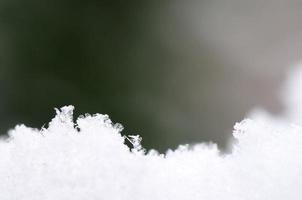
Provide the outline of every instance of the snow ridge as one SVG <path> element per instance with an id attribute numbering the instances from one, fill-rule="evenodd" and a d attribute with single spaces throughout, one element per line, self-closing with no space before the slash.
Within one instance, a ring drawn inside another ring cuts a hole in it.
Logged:
<path id="1" fill-rule="evenodd" d="M 216 144 L 180 145 L 176 150 L 169 150 L 164 154 L 160 154 L 155 150 L 146 151 L 141 145 L 139 136 L 130 136 L 124 137 L 120 134 L 123 128 L 120 124 L 113 124 L 107 115 L 98 114 L 81 116 L 73 122 L 73 106 L 66 106 L 56 110 L 56 115 L 49 124 L 48 128 L 37 129 L 29 128 L 23 125 L 19 125 L 9 132 L 9 138 L 0 140 L 0 200 L 20 199 L 25 200 L 75 200 L 79 199 L 96 200 L 102 199 L 119 200 L 171 200 L 184 199 L 193 200 L 197 199 L 216 200 L 222 199 L 243 200 L 249 200 L 286 199 L 297 200 L 302 198 L 302 130 L 299 119 L 302 113 L 295 113 L 302 104 L 302 96 L 299 89 L 300 85 L 292 82 L 302 82 L 302 69 L 299 77 L 295 74 L 289 83 L 290 87 L 286 96 L 291 103 L 285 113 L 285 117 L 273 117 L 263 111 L 235 125 L 233 134 L 236 141 L 232 145 L 232 152 L 226 155 L 219 152 Z M 125 144 L 125 140 L 129 140 L 133 146 L 132 150 Z"/>

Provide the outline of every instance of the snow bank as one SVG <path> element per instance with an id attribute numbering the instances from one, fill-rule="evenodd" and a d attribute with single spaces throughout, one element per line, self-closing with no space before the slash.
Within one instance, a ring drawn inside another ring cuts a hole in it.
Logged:
<path id="1" fill-rule="evenodd" d="M 18 199 L 23 200 L 98 200 L 102 199 L 119 200 L 159 200 L 196 199 L 216 200 L 220 199 L 245 200 L 289 199 L 294 200 L 302 199 L 302 126 L 302 106 L 302 95 L 300 95 L 302 84 L 302 69 L 293 73 L 292 78 L 286 85 L 287 109 L 283 117 L 276 118 L 263 111 L 252 114 L 254 120 L 247 119 L 235 125 L 233 134 L 236 140 L 232 148 L 232 153 L 225 155 L 221 154 L 215 144 L 181 145 L 175 151 L 169 150 L 163 155 L 158 153 L 154 150 L 147 152 L 141 145 L 139 136 L 121 137 L 122 126 L 111 122 L 107 115 L 100 114 L 81 116 L 73 123 L 73 106 L 66 106 L 57 111 L 56 117 L 49 123 L 49 128 L 34 129 L 21 125 L 9 132 L 10 138 L 0 140 L 0 200 L 7 200 Z M 125 140 L 129 140 L 134 145 L 130 150 L 125 144 Z M 291 122 L 298 124 L 293 126 Z"/>

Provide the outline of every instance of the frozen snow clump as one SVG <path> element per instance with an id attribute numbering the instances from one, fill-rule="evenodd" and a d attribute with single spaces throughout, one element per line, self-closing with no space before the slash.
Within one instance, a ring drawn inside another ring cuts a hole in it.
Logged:
<path id="1" fill-rule="evenodd" d="M 160 154 L 153 150 L 147 152 L 140 144 L 141 138 L 137 136 L 122 137 L 121 133 L 122 125 L 114 125 L 107 116 L 99 114 L 82 116 L 73 122 L 73 106 L 66 106 L 57 111 L 56 117 L 49 123 L 49 128 L 35 129 L 20 125 L 9 132 L 9 138 L 0 140 L 0 200 L 7 200 L 101 200 L 202 200 L 283 200 L 287 199 L 298 200 L 302 199 L 302 115 L 302 67 L 292 74 L 290 79 L 286 85 L 285 100 L 287 108 L 283 117 L 273 117 L 266 113 L 258 114 L 235 125 L 233 134 L 235 138 L 231 153 L 226 155 L 221 154 L 215 144 L 181 145 L 175 150 L 169 150 L 164 154 Z M 125 140 L 129 140 L 134 147 L 130 150 L 125 144 Z"/>

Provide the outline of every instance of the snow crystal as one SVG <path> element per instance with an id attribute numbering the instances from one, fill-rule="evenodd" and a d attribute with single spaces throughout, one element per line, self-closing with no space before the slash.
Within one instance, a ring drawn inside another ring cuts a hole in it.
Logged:
<path id="1" fill-rule="evenodd" d="M 180 145 L 176 150 L 169 150 L 164 154 L 160 154 L 155 150 L 146 151 L 142 146 L 140 136 L 122 136 L 121 132 L 123 128 L 120 124 L 113 124 L 107 115 L 98 114 L 81 116 L 74 123 L 73 118 L 73 106 L 66 106 L 60 109 L 56 109 L 56 116 L 49 124 L 48 128 L 35 129 L 20 125 L 9 132 L 9 138 L 0 140 L 0 200 L 20 199 L 25 200 L 75 200 L 79 199 L 96 200 L 104 199 L 117 200 L 171 200 L 184 199 L 193 200 L 197 199 L 216 200 L 220 199 L 245 200 L 251 200 L 286 199 L 297 200 L 302 198 L 302 125 L 302 95 L 300 95 L 302 79 L 302 68 L 294 73 L 286 85 L 286 97 L 287 109 L 282 117 L 274 117 L 264 111 L 255 112 L 251 117 L 235 125 L 233 134 L 235 139 L 231 154 L 222 154 L 215 144 Z M 126 139 L 133 145 L 131 149 L 125 144 Z"/>

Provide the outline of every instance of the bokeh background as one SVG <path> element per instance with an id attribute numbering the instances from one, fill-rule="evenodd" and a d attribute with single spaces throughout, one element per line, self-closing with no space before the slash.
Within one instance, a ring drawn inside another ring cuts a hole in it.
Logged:
<path id="1" fill-rule="evenodd" d="M 203 141 L 217 142 L 223 150 L 226 145 L 234 123 L 241 120 L 250 109 L 256 106 L 262 106 L 274 113 L 282 112 L 282 106 L 278 100 L 278 88 L 284 79 L 286 72 L 292 64 L 300 61 L 302 49 L 302 1 L 284 0 L 232 0 L 224 1 L 212 0 L 188 1 L 174 0 L 133 1 L 71 0 L 0 0 L 0 130 L 3 135 L 17 123 L 24 123 L 29 126 L 40 127 L 54 116 L 53 108 L 71 104 L 76 107 L 76 115 L 87 113 L 98 113 L 109 114 L 113 121 L 122 123 L 125 127 L 124 134 L 140 134 L 143 138 L 143 145 L 148 148 L 155 148 L 163 151 L 183 143 L 195 143 Z"/>

